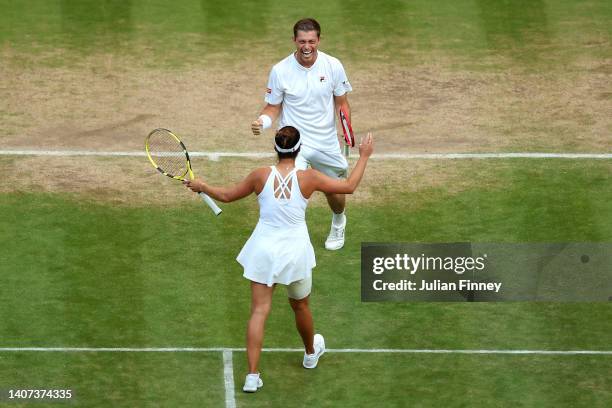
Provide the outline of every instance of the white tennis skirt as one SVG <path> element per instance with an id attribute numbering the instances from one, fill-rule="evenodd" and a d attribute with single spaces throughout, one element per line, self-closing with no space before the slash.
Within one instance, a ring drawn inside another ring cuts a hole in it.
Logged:
<path id="1" fill-rule="evenodd" d="M 272 226 L 259 222 L 257 226 L 240 252 L 236 259 L 244 268 L 244 277 L 252 281 L 272 286 L 277 283 L 287 285 L 311 276 L 311 271 L 316 265 L 314 250 L 311 244 L 306 224 L 293 227 L 284 226 L 280 227 Z"/>

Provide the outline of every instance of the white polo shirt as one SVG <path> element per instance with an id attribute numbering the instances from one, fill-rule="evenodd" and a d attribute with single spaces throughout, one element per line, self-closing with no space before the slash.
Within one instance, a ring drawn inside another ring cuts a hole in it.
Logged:
<path id="1" fill-rule="evenodd" d="M 300 65 L 293 53 L 281 61 L 272 68 L 269 78 L 265 99 L 267 103 L 276 105 L 282 103 L 282 110 L 279 121 L 279 127 L 290 126 L 296 127 L 300 132 L 303 144 L 317 150 L 324 151 L 340 151 L 337 137 L 333 96 L 340 96 L 352 90 L 341 62 L 337 59 L 319 50 L 315 63 L 309 68 Z"/>

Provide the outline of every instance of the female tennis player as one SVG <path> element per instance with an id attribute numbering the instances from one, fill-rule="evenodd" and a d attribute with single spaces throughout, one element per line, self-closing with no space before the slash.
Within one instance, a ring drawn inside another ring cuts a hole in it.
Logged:
<path id="1" fill-rule="evenodd" d="M 249 371 L 243 388 L 244 392 L 255 392 L 264 385 L 257 368 L 263 341 L 265 322 L 270 312 L 273 292 L 277 284 L 286 285 L 289 302 L 295 314 L 296 326 L 305 347 L 303 367 L 310 369 L 317 366 L 319 358 L 326 350 L 323 336 L 314 333 L 313 319 L 309 307 L 309 296 L 312 284 L 311 271 L 316 263 L 305 220 L 305 212 L 308 200 L 315 190 L 330 194 L 349 194 L 354 192 L 364 173 L 368 159 L 373 152 L 373 138 L 369 133 L 359 146 L 359 158 L 348 179 L 333 179 L 313 169 L 296 170 L 295 159 L 300 150 L 301 141 L 299 131 L 293 127 L 287 126 L 280 129 L 275 135 L 275 149 L 278 155 L 278 163 L 274 166 L 259 168 L 250 173 L 246 178 L 234 186 L 222 187 L 211 186 L 199 179 L 183 181 L 185 185 L 194 192 L 202 192 L 221 202 L 232 202 L 256 192 L 260 208 L 260 217 L 257 226 L 236 259 L 244 267 L 244 277 L 251 281 L 251 314 L 247 329 L 247 354 Z"/>

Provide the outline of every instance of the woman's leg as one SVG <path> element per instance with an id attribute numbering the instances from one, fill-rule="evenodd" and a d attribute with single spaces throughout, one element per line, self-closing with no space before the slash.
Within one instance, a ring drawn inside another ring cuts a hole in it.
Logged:
<path id="1" fill-rule="evenodd" d="M 249 373 L 258 373 L 258 366 L 263 340 L 265 323 L 271 309 L 272 296 L 274 287 L 269 287 L 263 284 L 251 282 L 251 292 L 252 296 L 251 309 L 251 314 L 247 329 L 247 353 Z"/>
<path id="2" fill-rule="evenodd" d="M 305 348 L 307 354 L 312 354 L 315 352 L 313 343 L 314 333 L 314 327 L 312 315 L 309 306 L 309 296 L 298 300 L 289 298 L 289 302 L 295 314 L 296 327 L 302 338 Z"/>

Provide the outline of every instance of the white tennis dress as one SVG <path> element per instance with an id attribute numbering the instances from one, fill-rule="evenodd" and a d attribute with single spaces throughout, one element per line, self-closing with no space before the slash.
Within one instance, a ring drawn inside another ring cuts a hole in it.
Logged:
<path id="1" fill-rule="evenodd" d="M 305 212 L 308 200 L 304 198 L 300 190 L 296 173 L 298 169 L 294 169 L 283 178 L 274 165 L 271 170 L 264 187 L 258 196 L 258 200 L 260 208 L 260 217 L 257 225 L 236 259 L 244 268 L 244 277 L 250 280 L 270 286 L 276 283 L 286 285 L 310 277 L 312 268 L 316 266 L 314 251 L 310 240 L 305 218 Z M 276 191 L 274 187 L 275 179 L 277 183 Z"/>

